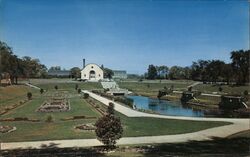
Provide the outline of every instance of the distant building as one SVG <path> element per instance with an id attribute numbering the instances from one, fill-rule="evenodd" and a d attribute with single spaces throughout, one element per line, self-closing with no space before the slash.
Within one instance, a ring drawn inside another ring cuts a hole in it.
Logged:
<path id="1" fill-rule="evenodd" d="M 84 67 L 81 71 L 81 79 L 83 80 L 94 81 L 98 81 L 104 78 L 104 73 L 102 69 L 96 64 L 90 63 L 92 64 L 87 64 L 85 67 L 85 61 L 84 59 L 83 67 Z"/>
<path id="2" fill-rule="evenodd" d="M 113 75 L 112 78 L 117 79 L 127 79 L 127 72 L 124 70 L 111 70 L 113 71 Z"/>
<path id="3" fill-rule="evenodd" d="M 71 76 L 71 72 L 68 70 L 52 70 L 52 69 L 48 71 L 48 76 L 55 77 L 70 77 Z"/>

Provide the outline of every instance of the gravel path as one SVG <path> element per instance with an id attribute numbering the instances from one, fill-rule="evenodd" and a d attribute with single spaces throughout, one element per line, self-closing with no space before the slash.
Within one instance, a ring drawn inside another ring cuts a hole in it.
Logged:
<path id="1" fill-rule="evenodd" d="M 175 119 L 182 120 L 205 121 L 221 121 L 234 123 L 229 125 L 212 128 L 191 133 L 180 134 L 174 135 L 149 136 L 135 137 L 125 137 L 120 139 L 117 143 L 118 145 L 135 144 L 159 143 L 170 143 L 187 142 L 191 140 L 199 141 L 212 139 L 214 137 L 219 137 L 223 138 L 236 133 L 250 129 L 250 119 L 223 118 L 205 118 L 187 117 L 169 116 L 152 114 L 140 112 L 126 107 L 119 104 L 108 99 L 88 91 L 82 91 L 88 94 L 92 97 L 97 100 L 107 105 L 111 102 L 115 104 L 115 110 L 129 117 L 147 117 L 158 118 Z M 41 148 L 41 146 L 48 145 L 46 146 L 54 145 L 59 148 L 74 147 L 87 147 L 103 145 L 96 139 L 76 139 L 74 140 L 60 140 L 46 141 L 24 142 L 19 142 L 1 143 L 0 147 L 2 150 L 11 149 L 15 149 L 20 148 L 18 149 L 31 148 Z"/>

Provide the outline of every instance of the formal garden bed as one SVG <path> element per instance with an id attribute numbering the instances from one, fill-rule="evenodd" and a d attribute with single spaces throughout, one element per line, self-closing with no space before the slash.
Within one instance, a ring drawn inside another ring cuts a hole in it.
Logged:
<path id="1" fill-rule="evenodd" d="M 0 133 L 8 133 L 16 130 L 16 127 L 5 125 L 7 126 L 0 126 Z"/>
<path id="2" fill-rule="evenodd" d="M 65 112 L 70 110 L 70 103 L 68 99 L 64 98 L 54 98 L 52 99 L 48 102 L 49 101 L 45 101 L 37 110 L 37 112 Z"/>
<path id="3" fill-rule="evenodd" d="M 40 120 L 38 119 L 32 119 L 25 117 L 16 117 L 14 118 L 8 118 L 0 119 L 0 121 L 4 122 L 8 122 L 23 121 L 36 122 L 40 122 Z"/>
<path id="4" fill-rule="evenodd" d="M 96 128 L 92 123 L 87 123 L 89 124 L 81 124 L 74 127 L 75 129 L 80 130 L 94 131 Z"/>
<path id="5" fill-rule="evenodd" d="M 63 121 L 73 120 L 84 119 L 95 119 L 98 117 L 90 116 L 81 115 L 79 116 L 75 116 L 63 118 L 60 119 Z"/>
<path id="6" fill-rule="evenodd" d="M 3 115 L 14 109 L 16 109 L 16 108 L 21 106 L 25 104 L 25 103 L 29 101 L 27 100 L 23 100 L 19 101 L 19 103 L 17 103 L 10 105 L 0 108 L 1 109 L 0 114 L 1 115 Z"/>

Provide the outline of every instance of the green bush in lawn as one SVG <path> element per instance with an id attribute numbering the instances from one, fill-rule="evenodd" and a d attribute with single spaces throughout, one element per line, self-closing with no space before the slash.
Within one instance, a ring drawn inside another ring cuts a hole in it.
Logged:
<path id="1" fill-rule="evenodd" d="M 28 100 L 31 100 L 32 98 L 32 93 L 30 92 L 28 92 L 27 95 Z"/>
<path id="2" fill-rule="evenodd" d="M 44 89 L 41 88 L 40 91 L 41 95 L 42 94 L 44 93 Z"/>
<path id="3" fill-rule="evenodd" d="M 115 101 L 122 103 L 130 107 L 131 108 L 133 108 L 133 103 L 134 103 L 133 99 L 124 97 L 115 97 L 114 100 Z"/>
<path id="4" fill-rule="evenodd" d="M 57 90 L 58 90 L 58 86 L 56 84 L 54 88 Z"/>
<path id="5" fill-rule="evenodd" d="M 81 93 L 81 89 L 79 89 L 77 91 L 79 95 Z"/>
<path id="6" fill-rule="evenodd" d="M 79 89 L 78 88 L 78 84 L 75 85 L 75 90 Z"/>
<path id="7" fill-rule="evenodd" d="M 52 115 L 49 115 L 48 117 L 47 115 L 46 122 L 50 123 L 53 122 L 53 119 Z"/>
<path id="8" fill-rule="evenodd" d="M 83 96 L 84 100 L 85 99 L 89 98 L 89 94 L 88 93 L 84 93 Z"/>

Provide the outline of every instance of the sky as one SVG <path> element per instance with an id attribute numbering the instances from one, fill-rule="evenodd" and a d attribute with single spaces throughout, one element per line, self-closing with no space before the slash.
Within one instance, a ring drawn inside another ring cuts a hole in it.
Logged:
<path id="1" fill-rule="evenodd" d="M 87 63 L 95 63 L 116 70 L 127 70 L 128 73 L 141 74 L 146 72 L 149 64 L 173 66 L 175 65 L 184 66 L 190 66 L 192 62 L 201 59 L 219 59 L 230 63 L 230 52 L 234 50 L 249 49 L 249 3 L 247 0 L 243 1 L 196 1 L 138 0 L 94 0 L 90 1 L 84 0 L 0 0 L 0 40 L 6 42 L 9 46 L 13 48 L 13 52 L 20 57 L 25 56 L 30 56 L 38 59 L 49 68 L 51 66 L 60 66 L 63 68 L 69 69 L 76 66 L 82 68 L 82 59 L 85 58 Z"/>

